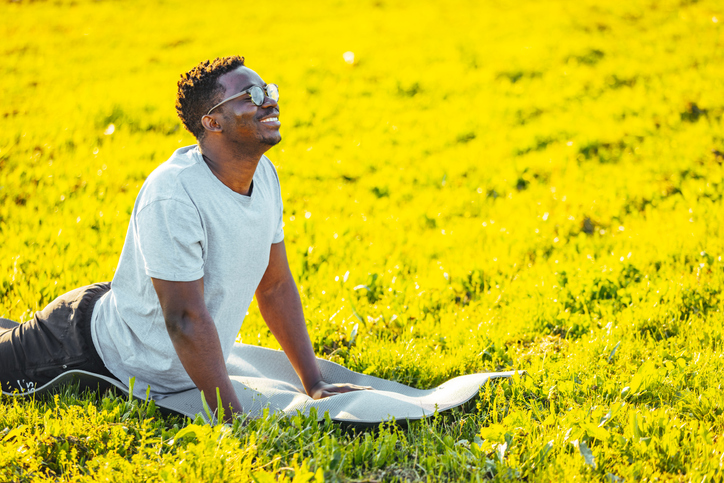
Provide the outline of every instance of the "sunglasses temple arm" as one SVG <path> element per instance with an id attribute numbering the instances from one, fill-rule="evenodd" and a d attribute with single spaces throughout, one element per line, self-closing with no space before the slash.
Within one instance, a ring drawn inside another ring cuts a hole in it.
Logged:
<path id="1" fill-rule="evenodd" d="M 229 97 L 223 100 L 219 103 L 211 108 L 207 113 L 208 116 L 214 109 L 215 109 L 227 102 L 233 100 L 246 94 L 247 92 L 248 91 L 244 91 Z"/>

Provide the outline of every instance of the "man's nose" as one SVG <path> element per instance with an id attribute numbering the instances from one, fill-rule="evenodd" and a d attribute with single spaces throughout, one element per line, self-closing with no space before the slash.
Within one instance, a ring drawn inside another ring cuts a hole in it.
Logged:
<path id="1" fill-rule="evenodd" d="M 263 108 L 274 107 L 278 107 L 278 102 L 276 101 L 272 98 L 266 95 L 265 94 L 263 103 L 261 107 Z"/>

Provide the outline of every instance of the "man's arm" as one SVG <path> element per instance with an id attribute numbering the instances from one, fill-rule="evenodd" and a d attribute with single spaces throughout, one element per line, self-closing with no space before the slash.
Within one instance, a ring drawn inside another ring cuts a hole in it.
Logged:
<path id="1" fill-rule="evenodd" d="M 177 354 L 187 373 L 198 389 L 202 390 L 212 412 L 217 410 L 216 388 L 218 388 L 225 411 L 225 420 L 230 421 L 234 412 L 240 413 L 242 408 L 228 375 L 216 327 L 205 305 L 203 279 L 190 282 L 174 282 L 151 278 L 163 311 L 167 330 Z"/>
<path id="2" fill-rule="evenodd" d="M 272 244 L 268 267 L 256 291 L 257 302 L 265 322 L 281 346 L 301 380 L 307 394 L 316 399 L 330 396 L 334 394 L 369 388 L 347 384 L 329 384 L 323 381 L 306 327 L 299 293 L 289 268 L 284 242 Z"/>

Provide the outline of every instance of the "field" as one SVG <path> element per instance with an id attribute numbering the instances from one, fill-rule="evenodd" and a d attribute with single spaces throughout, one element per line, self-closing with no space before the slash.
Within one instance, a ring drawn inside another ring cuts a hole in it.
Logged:
<path id="1" fill-rule="evenodd" d="M 67 387 L 54 396 L 23 400 L 0 399 L 0 481 L 247 481 L 529 480 L 534 481 L 720 481 L 724 479 L 724 299 L 724 124 L 724 9 L 720 0 L 368 1 L 273 2 L 61 1 L 0 3 L 0 316 L 24 322 L 55 297 L 78 286 L 112 279 L 136 194 L 146 176 L 178 147 L 194 143 L 174 114 L 175 85 L 179 75 L 203 59 L 240 53 L 265 81 L 279 83 L 283 142 L 267 153 L 279 170 L 285 206 L 286 244 L 316 353 L 355 370 L 426 389 L 463 373 L 518 369 L 528 374 L 488 385 L 466 407 L 403 427 L 391 423 L 366 431 L 278 415 L 225 427 L 160 415 L 151 404 Z M 278 348 L 253 303 L 239 337 L 245 342 Z"/>

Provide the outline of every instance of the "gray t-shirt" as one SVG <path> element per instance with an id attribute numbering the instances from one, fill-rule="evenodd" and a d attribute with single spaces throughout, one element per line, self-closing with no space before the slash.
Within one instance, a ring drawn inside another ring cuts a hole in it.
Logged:
<path id="1" fill-rule="evenodd" d="M 169 159 L 150 174 L 141 189 L 135 203 L 120 260 L 109 292 L 98 301 L 93 312 L 91 328 L 94 345 L 108 369 L 124 383 L 135 376 L 134 394 L 144 398 L 148 384 L 154 397 L 195 387 L 179 360 L 167 331 L 161 307 L 150 277 L 171 281 L 192 281 L 203 278 L 205 303 L 215 323 L 225 359 L 233 345 L 256 289 L 268 265 L 271 245 L 283 241 L 282 203 L 278 178 L 272 163 L 263 155 L 253 177 L 252 191 L 249 196 L 240 195 L 223 184 L 209 169 L 196 145 L 178 149 Z"/>

